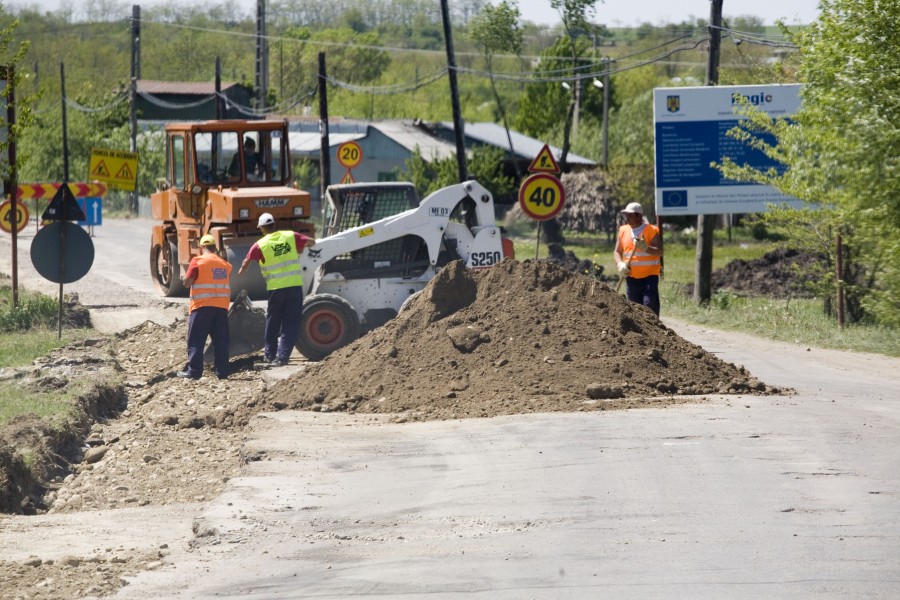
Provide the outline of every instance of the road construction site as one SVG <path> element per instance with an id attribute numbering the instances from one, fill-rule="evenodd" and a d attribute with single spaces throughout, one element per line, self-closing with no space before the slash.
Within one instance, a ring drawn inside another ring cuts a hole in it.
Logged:
<path id="1" fill-rule="evenodd" d="M 156 297 L 147 280 L 144 253 L 129 266 L 120 249 L 147 224 L 137 220 L 109 223 L 96 238 L 98 262 L 86 278 L 69 286 L 106 336 L 39 361 L 34 386 L 90 369 L 122 368 L 126 404 L 93 426 L 71 474 L 55 483 L 39 514 L 0 517 L 0 597 L 258 598 L 479 598 L 798 598 L 895 597 L 900 587 L 900 461 L 895 454 L 900 438 L 900 363 L 897 359 L 780 344 L 665 320 L 626 302 L 605 284 L 543 263 L 506 262 L 478 274 L 450 265 L 395 319 L 316 364 L 295 355 L 287 367 L 257 371 L 252 366 L 257 356 L 237 357 L 232 378 L 185 381 L 170 376 L 185 360 L 185 301 Z M 24 269 L 25 286 L 56 293 Z"/>

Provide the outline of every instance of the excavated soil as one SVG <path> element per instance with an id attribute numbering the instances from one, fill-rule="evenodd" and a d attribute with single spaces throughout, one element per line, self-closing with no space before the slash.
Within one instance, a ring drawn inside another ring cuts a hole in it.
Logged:
<path id="1" fill-rule="evenodd" d="M 816 296 L 812 286 L 820 280 L 822 275 L 828 267 L 826 258 L 794 249 L 778 248 L 755 260 L 736 259 L 729 262 L 723 268 L 713 271 L 711 275 L 711 286 L 713 290 L 724 290 L 743 296 L 779 298 L 811 298 Z M 689 284 L 686 289 L 688 296 L 693 293 L 693 284 Z"/>
<path id="2" fill-rule="evenodd" d="M 666 405 L 702 401 L 702 394 L 753 393 L 778 393 L 741 368 L 725 362 L 666 328 L 650 310 L 629 302 L 604 283 L 551 263 L 506 261 L 486 271 L 469 271 L 458 262 L 447 266 L 397 318 L 324 360 L 268 389 L 254 408 L 397 413 L 400 420 L 452 419 L 538 412 L 602 410 Z"/>

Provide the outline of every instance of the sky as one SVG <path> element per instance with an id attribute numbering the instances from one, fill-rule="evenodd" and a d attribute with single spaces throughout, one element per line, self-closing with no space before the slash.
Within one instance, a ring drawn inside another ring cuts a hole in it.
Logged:
<path id="1" fill-rule="evenodd" d="M 596 9 L 594 21 L 610 26 L 632 26 L 647 22 L 656 25 L 700 18 L 709 19 L 710 0 L 604 0 L 598 0 L 595 5 Z M 747 15 L 760 17 L 764 24 L 772 24 L 778 19 L 783 19 L 789 24 L 807 24 L 815 20 L 818 14 L 818 0 L 723 0 L 723 13 L 726 18 Z M 560 16 L 550 6 L 550 0 L 517 0 L 523 19 L 542 24 L 557 24 Z M 2 3 L 11 6 L 38 6 L 43 10 L 56 10 L 63 1 L 71 2 L 76 11 L 92 0 L 7 0 Z M 255 10 L 256 0 L 238 0 L 238 4 L 250 15 Z M 135 4 L 148 7 L 154 4 L 154 0 L 122 0 L 129 8 Z M 176 3 L 195 4 L 194 0 L 175 0 Z"/>

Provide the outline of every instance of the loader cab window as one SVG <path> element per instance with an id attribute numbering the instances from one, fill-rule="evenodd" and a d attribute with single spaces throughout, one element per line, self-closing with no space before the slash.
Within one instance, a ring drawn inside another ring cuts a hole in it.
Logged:
<path id="1" fill-rule="evenodd" d="M 241 174 L 239 165 L 236 173 L 231 172 L 230 167 L 233 160 L 237 160 L 240 166 L 239 137 L 238 132 L 199 132 L 194 135 L 195 150 L 197 165 L 197 176 L 200 182 L 211 184 L 219 184 L 238 182 Z"/>
<path id="2" fill-rule="evenodd" d="M 174 189 L 186 189 L 184 138 L 182 135 L 174 135 L 170 138 L 171 166 L 172 171 L 170 179 Z"/>

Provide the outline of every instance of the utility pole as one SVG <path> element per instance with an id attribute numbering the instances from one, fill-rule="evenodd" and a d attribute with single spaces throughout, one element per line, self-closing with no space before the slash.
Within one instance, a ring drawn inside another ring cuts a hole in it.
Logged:
<path id="1" fill-rule="evenodd" d="M 698 215 L 697 222 L 697 237 L 694 291 L 693 300 L 699 304 L 708 304 L 711 297 L 711 281 L 713 250 L 713 235 L 715 219 L 715 215 Z M 711 6 L 709 29 L 709 52 L 706 77 L 706 86 L 712 86 L 718 85 L 718 75 L 721 35 L 723 0 L 711 0 Z"/>
<path id="2" fill-rule="evenodd" d="M 133 5 L 132 12 L 131 35 L 131 52 L 130 121 L 131 132 L 130 149 L 132 153 L 137 153 L 137 83 L 140 78 L 140 5 Z M 136 185 L 131 195 L 131 213 L 136 216 L 139 212 L 138 191 Z"/>
<path id="3" fill-rule="evenodd" d="M 327 82 L 325 54 L 321 51 L 318 55 L 318 82 L 320 123 L 320 134 L 321 138 L 320 147 L 320 203 L 324 201 L 327 188 L 330 184 L 330 148 L 328 114 L 327 99 Z"/>
<path id="4" fill-rule="evenodd" d="M 256 67 L 255 82 L 257 93 L 257 110 L 264 110 L 266 107 L 266 100 L 268 89 L 268 53 L 265 0 L 257 0 L 257 26 L 256 49 Z"/>
<path id="5" fill-rule="evenodd" d="M 610 77 L 611 59 L 607 57 L 604 60 L 605 65 L 603 85 L 603 102 L 602 125 L 602 152 L 601 161 L 604 169 L 608 168 L 608 133 L 609 125 L 608 121 L 609 113 L 610 91 Z"/>
<path id="6" fill-rule="evenodd" d="M 441 9 L 447 56 L 451 97 L 458 168 L 458 176 L 460 184 L 468 179 L 464 138 L 464 132 L 459 99 L 455 58 L 452 41 L 451 26 L 449 15 L 448 0 L 441 0 Z"/>

